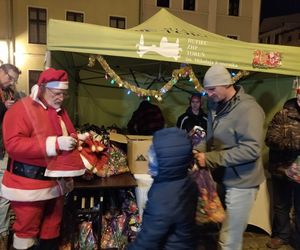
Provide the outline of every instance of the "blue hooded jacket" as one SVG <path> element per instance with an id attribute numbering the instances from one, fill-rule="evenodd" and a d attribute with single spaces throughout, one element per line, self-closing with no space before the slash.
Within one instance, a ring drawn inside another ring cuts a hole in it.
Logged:
<path id="1" fill-rule="evenodd" d="M 173 250 L 196 249 L 196 243 L 194 235 L 195 231 L 195 213 L 198 194 L 197 186 L 188 174 L 188 169 L 191 165 L 192 159 L 192 144 L 185 131 L 175 128 L 166 128 L 155 132 L 153 139 L 153 147 L 156 154 L 158 167 L 157 175 L 153 177 L 153 183 L 148 193 L 148 200 L 143 214 L 142 229 L 138 234 L 136 239 L 129 247 L 130 250 L 147 250 L 145 249 L 157 250 L 164 249 Z"/>

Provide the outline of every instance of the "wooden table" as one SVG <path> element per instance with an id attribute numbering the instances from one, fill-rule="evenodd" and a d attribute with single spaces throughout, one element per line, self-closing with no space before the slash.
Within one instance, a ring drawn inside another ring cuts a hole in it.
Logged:
<path id="1" fill-rule="evenodd" d="M 99 177 L 94 179 L 90 181 L 86 181 L 81 179 L 75 179 L 74 182 L 74 190 L 89 189 L 87 190 L 100 189 L 123 188 L 127 188 L 136 187 L 137 183 L 134 177 L 131 173 L 125 173 L 123 174 L 117 175 L 109 177 L 101 178 Z"/>

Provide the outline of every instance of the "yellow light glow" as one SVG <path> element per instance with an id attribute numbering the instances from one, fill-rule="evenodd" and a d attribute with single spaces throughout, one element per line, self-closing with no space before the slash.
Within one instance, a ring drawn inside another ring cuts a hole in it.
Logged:
<path id="1" fill-rule="evenodd" d="M 3 63 L 7 63 L 8 61 L 8 45 L 7 41 L 3 40 L 0 40 L 0 59 Z"/>
<path id="2" fill-rule="evenodd" d="M 24 67 L 25 62 L 24 47 L 22 44 L 16 44 L 16 51 L 14 53 L 15 61 L 16 65 L 20 68 Z"/>

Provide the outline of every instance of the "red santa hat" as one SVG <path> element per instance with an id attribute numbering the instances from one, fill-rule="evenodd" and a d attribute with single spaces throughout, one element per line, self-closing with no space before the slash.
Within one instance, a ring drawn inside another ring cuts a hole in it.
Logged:
<path id="1" fill-rule="evenodd" d="M 68 76 L 66 71 L 62 70 L 56 70 L 52 68 L 48 68 L 40 74 L 37 84 L 36 84 L 32 87 L 30 96 L 31 96 L 33 100 L 38 100 L 40 96 L 40 87 L 43 86 L 54 89 L 68 89 Z"/>

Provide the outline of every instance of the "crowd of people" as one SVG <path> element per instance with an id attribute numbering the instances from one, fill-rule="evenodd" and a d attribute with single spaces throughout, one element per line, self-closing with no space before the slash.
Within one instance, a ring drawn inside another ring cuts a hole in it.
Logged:
<path id="1" fill-rule="evenodd" d="M 164 128 L 165 119 L 159 107 L 147 101 L 142 101 L 128 123 L 128 130 L 130 134 L 153 135 L 153 140 L 149 150 L 149 172 L 153 179 L 143 216 L 142 227 L 134 242 L 129 245 L 128 249 L 196 249 L 197 243 L 195 216 L 199 191 L 190 173 L 200 168 L 209 169 L 218 187 L 225 211 L 225 217 L 219 232 L 218 245 L 221 250 L 242 250 L 243 235 L 261 183 L 266 179 L 262 159 L 262 149 L 265 142 L 269 149 L 269 170 L 272 182 L 273 218 L 271 240 L 266 244 L 268 248 L 277 249 L 290 243 L 294 233 L 294 248 L 300 249 L 300 169 L 300 89 L 297 93 L 297 97 L 287 101 L 270 123 L 265 137 L 264 132 L 265 115 L 263 110 L 252 96 L 246 94 L 242 86 L 234 84 L 230 73 L 222 64 L 215 64 L 206 71 L 203 81 L 203 88 L 206 95 L 206 109 L 201 108 L 204 101 L 199 93 L 192 93 L 189 99 L 189 105 L 184 113 L 178 117 L 176 127 Z M 13 249 L 58 250 L 60 228 L 63 215 L 65 194 L 73 190 L 73 177 L 84 175 L 85 164 L 77 148 L 79 142 L 85 140 L 85 135 L 77 133 L 63 105 L 69 86 L 68 75 L 66 71 L 49 68 L 43 71 L 29 96 L 16 101 L 10 92 L 15 85 L 21 72 L 13 64 L 2 64 L 0 68 L 0 121 L 3 139 L 0 143 L 1 171 L 0 226 L 0 249 L 6 249 L 9 232 L 9 207 L 16 216 L 13 226 Z M 188 135 L 197 126 L 206 132 L 205 147 L 193 146 L 193 140 Z M 196 164 L 197 168 L 191 168 Z"/>
<path id="2" fill-rule="evenodd" d="M 14 86 L 18 79 L 21 72 L 17 67 L 11 64 L 2 64 L 0 67 L 0 93 L 1 97 L 0 104 L 0 128 L 2 132 L 2 122 L 5 114 L 7 110 L 11 108 L 11 107 L 15 102 L 13 95 L 9 95 L 11 94 L 10 88 Z M 8 200 L 1 196 L 0 197 L 0 249 L 7 249 L 10 222 L 9 217 L 9 211 L 10 205 Z M 0 183 L 2 183 L 3 174 L 6 168 L 7 162 L 7 157 L 5 157 L 5 151 L 3 145 L 2 134 L 1 132 L 0 139 Z M 0 194 L 1 192 L 1 185 L 0 187 Z"/>

